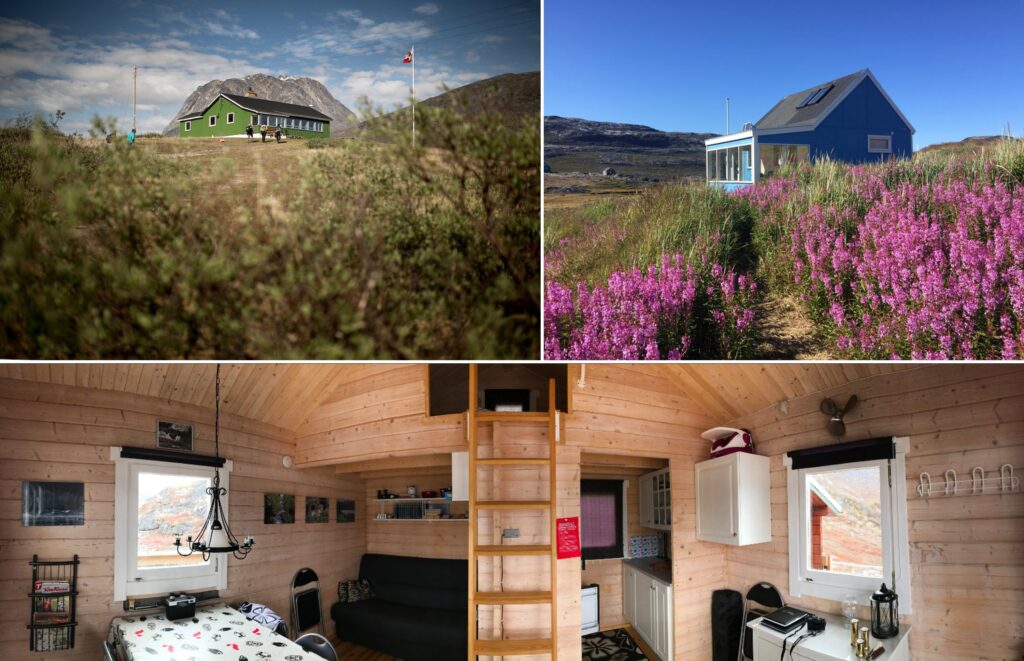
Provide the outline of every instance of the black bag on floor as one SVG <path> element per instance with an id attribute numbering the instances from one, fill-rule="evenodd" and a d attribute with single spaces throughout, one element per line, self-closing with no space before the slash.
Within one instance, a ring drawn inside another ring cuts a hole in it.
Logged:
<path id="1" fill-rule="evenodd" d="M 712 619 L 712 661 L 734 661 L 738 658 L 739 646 L 739 636 L 741 629 L 741 620 L 743 616 L 743 597 L 738 591 L 725 589 L 714 591 L 712 595 L 711 615 Z"/>

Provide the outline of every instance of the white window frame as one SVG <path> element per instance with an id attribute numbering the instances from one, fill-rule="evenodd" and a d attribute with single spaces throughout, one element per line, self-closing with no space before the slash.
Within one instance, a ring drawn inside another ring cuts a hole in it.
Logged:
<path id="1" fill-rule="evenodd" d="M 229 124 L 234 124 L 235 117 L 235 113 L 233 112 L 228 112 L 227 114 L 226 123 Z"/>
<path id="2" fill-rule="evenodd" d="M 111 447 L 111 458 L 115 463 L 115 527 L 114 570 L 114 601 L 119 602 L 129 597 L 210 588 L 225 590 L 228 585 L 228 563 L 226 554 L 211 554 L 209 564 L 199 567 L 173 567 L 136 570 L 138 536 L 128 533 L 137 530 L 138 494 L 137 481 L 139 472 L 213 477 L 214 469 L 210 467 L 179 463 L 128 458 L 121 458 L 121 447 Z M 221 487 L 229 490 L 229 478 L 233 463 L 228 459 L 220 471 Z M 220 498 L 225 511 L 230 512 L 227 494 Z"/>
<path id="3" fill-rule="evenodd" d="M 216 125 L 217 116 L 216 115 L 213 115 L 209 116 L 209 126 L 211 127 L 215 127 Z"/>
<path id="4" fill-rule="evenodd" d="M 884 459 L 840 464 L 829 466 L 794 470 L 789 455 L 783 457 L 787 472 L 789 538 L 789 592 L 792 597 L 811 596 L 839 602 L 852 593 L 863 604 L 868 604 L 869 596 L 884 582 L 895 590 L 899 596 L 901 614 L 911 614 L 910 573 L 905 458 L 909 445 L 909 437 L 897 437 L 893 439 L 895 447 L 895 458 L 891 460 L 891 486 L 889 476 L 889 461 Z M 807 480 L 807 474 L 874 466 L 879 467 L 881 480 L 881 520 L 883 556 L 883 579 L 854 576 L 810 568 L 808 555 L 811 539 L 811 527 Z"/>
<path id="5" fill-rule="evenodd" d="M 869 134 L 867 137 L 867 144 L 868 152 L 871 153 L 888 154 L 892 153 L 892 135 L 879 135 Z M 887 141 L 887 147 L 883 149 L 876 149 L 872 147 L 871 143 L 873 139 L 883 139 Z"/>
<path id="6" fill-rule="evenodd" d="M 184 131 L 188 132 L 191 131 L 191 121 L 185 121 L 184 124 Z"/>

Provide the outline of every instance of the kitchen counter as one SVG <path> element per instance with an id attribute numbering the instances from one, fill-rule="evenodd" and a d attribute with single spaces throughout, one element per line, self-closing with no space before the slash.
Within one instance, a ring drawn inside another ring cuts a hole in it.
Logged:
<path id="1" fill-rule="evenodd" d="M 818 614 L 826 620 L 825 632 L 817 636 L 808 638 L 799 645 L 795 659 L 815 661 L 858 661 L 853 649 L 850 645 L 850 632 L 847 620 L 839 615 L 831 614 Z M 785 635 L 761 625 L 761 618 L 757 618 L 748 624 L 757 642 L 758 637 L 771 642 L 770 646 L 760 647 L 755 641 L 754 661 L 775 661 L 779 656 Z M 879 644 L 885 645 L 885 652 L 875 661 L 909 661 L 909 644 L 907 638 L 911 626 L 901 624 L 897 637 L 881 640 L 872 638 L 872 648 Z M 767 659 L 764 653 L 759 655 L 760 649 L 767 653 Z M 791 643 L 798 636 L 789 639 Z M 864 626 L 871 626 L 868 621 Z"/>
<path id="2" fill-rule="evenodd" d="M 623 559 L 623 563 L 632 567 L 655 579 L 668 585 L 672 585 L 672 578 L 671 561 L 660 558 L 646 557 L 648 558 L 633 558 Z"/>

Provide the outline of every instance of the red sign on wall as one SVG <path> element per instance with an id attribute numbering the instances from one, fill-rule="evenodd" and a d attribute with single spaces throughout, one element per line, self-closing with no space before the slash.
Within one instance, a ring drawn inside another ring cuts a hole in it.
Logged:
<path id="1" fill-rule="evenodd" d="M 567 517 L 556 519 L 557 541 L 557 558 L 560 559 L 581 557 L 581 550 L 579 530 L 579 517 Z"/>

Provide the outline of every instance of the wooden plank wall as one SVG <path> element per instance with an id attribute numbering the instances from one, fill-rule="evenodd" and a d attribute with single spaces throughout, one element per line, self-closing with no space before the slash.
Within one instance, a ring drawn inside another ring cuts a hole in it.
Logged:
<path id="1" fill-rule="evenodd" d="M 113 603 L 114 465 L 108 458 L 110 445 L 153 447 L 157 418 L 193 422 L 196 426 L 196 452 L 213 454 L 213 409 L 135 394 L 0 378 L 0 446 L 4 460 L 0 465 L 0 655 L 5 659 L 98 659 L 112 618 L 123 613 L 120 603 Z M 230 415 L 222 415 L 221 454 L 234 462 L 229 503 L 231 524 L 236 533 L 254 535 L 257 547 L 246 561 L 229 560 L 229 589 L 222 594 L 233 605 L 245 600 L 265 603 L 287 617 L 289 584 L 296 569 L 312 566 L 321 576 L 326 611 L 332 603 L 336 581 L 354 576 L 365 545 L 365 521 L 342 525 L 334 522 L 334 498 L 363 499 L 363 482 L 334 474 L 331 469 L 286 469 L 281 458 L 296 451 L 289 431 Z M 79 626 L 75 651 L 48 654 L 29 653 L 26 628 L 30 571 L 28 563 L 34 553 L 50 559 L 80 555 Z M 84 481 L 86 525 L 72 527 L 21 527 L 22 479 Z M 262 518 L 263 492 L 295 493 L 298 523 L 290 525 L 263 525 Z M 330 497 L 333 517 L 327 524 L 304 524 L 304 496 Z"/>
<path id="2" fill-rule="evenodd" d="M 788 523 L 786 473 L 781 457 L 787 451 L 834 442 L 824 429 L 826 420 L 817 408 L 824 395 L 843 402 L 854 393 L 862 402 L 846 419 L 848 440 L 885 436 L 910 436 L 911 449 L 907 457 L 909 535 L 912 578 L 913 613 L 904 619 L 913 626 L 910 636 L 911 657 L 957 660 L 1021 660 L 1024 653 L 1024 494 L 921 498 L 915 491 L 922 470 L 937 478 L 950 467 L 963 477 L 978 465 L 990 472 L 1009 462 L 1020 472 L 1024 465 L 1024 369 L 1020 366 L 986 365 L 935 365 L 852 383 L 789 402 L 788 416 L 773 407 L 742 416 L 729 425 L 751 429 L 760 454 L 771 455 L 772 542 L 728 550 L 727 577 L 730 586 L 742 592 L 758 580 L 768 580 L 783 590 L 788 602 Z M 794 604 L 837 613 L 839 603 L 799 597 Z"/>
<path id="3" fill-rule="evenodd" d="M 403 457 L 464 451 L 467 445 L 464 415 L 425 417 L 426 403 L 425 369 L 423 365 L 380 365 L 372 369 L 355 372 L 313 411 L 297 431 L 296 466 L 311 466 L 343 462 L 349 463 L 393 457 Z"/>
<path id="4" fill-rule="evenodd" d="M 725 585 L 725 555 L 719 545 L 697 542 L 695 536 L 694 462 L 707 458 L 707 442 L 700 438 L 700 432 L 723 422 L 711 418 L 667 379 L 657 367 L 642 365 L 587 364 L 585 386 L 579 387 L 580 365 L 570 366 L 573 412 L 566 420 L 566 443 L 572 448 L 592 452 L 664 458 L 669 460 L 672 489 L 673 524 L 672 541 L 676 660 L 711 659 L 710 599 L 712 591 Z M 564 658 L 576 658 L 581 654 L 577 608 L 575 630 L 563 629 L 564 647 L 568 647 L 570 638 L 575 641 L 575 651 Z M 579 600 L 579 583 L 578 579 L 572 586 Z M 578 516 L 578 496 L 575 513 L 566 513 L 561 516 Z"/>

